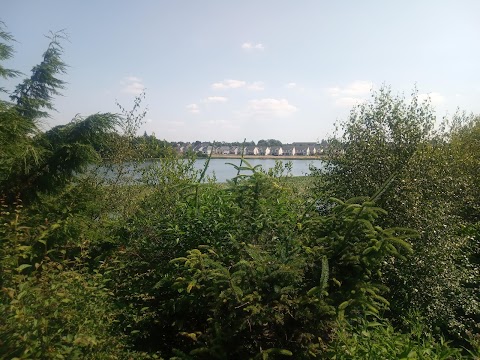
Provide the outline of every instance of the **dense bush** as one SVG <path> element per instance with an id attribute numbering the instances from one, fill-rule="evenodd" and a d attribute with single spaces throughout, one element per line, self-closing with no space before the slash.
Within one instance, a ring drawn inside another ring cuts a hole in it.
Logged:
<path id="1" fill-rule="evenodd" d="M 372 101 L 354 108 L 349 119 L 341 124 L 344 134 L 330 141 L 329 154 L 326 169 L 318 178 L 317 189 L 318 196 L 333 195 L 343 198 L 358 195 L 370 195 L 381 187 L 382 181 L 390 183 L 376 203 L 389 213 L 379 221 L 384 226 L 404 226 L 418 230 L 420 237 L 411 243 L 414 251 L 405 261 L 390 261 L 384 268 L 388 279 L 386 283 L 391 289 L 393 317 L 399 317 L 412 307 L 419 310 L 433 329 L 444 331 L 458 340 L 466 337 L 466 331 L 479 332 L 480 305 L 478 292 L 470 284 L 478 279 L 479 273 L 478 265 L 469 261 L 472 239 L 464 235 L 462 229 L 478 219 L 478 159 L 473 155 L 478 145 L 478 119 L 461 114 L 455 115 L 449 126 L 434 130 L 434 113 L 428 101 L 420 103 L 415 91 L 409 101 L 400 96 L 393 96 L 390 90 L 384 88 L 373 94 Z"/>
<path id="2" fill-rule="evenodd" d="M 40 225 L 34 228 L 25 225 L 22 206 L 18 204 L 11 210 L 4 202 L 0 217 L 0 234 L 1 244 L 0 283 L 2 290 L 0 297 L 0 331 L 1 357 L 26 359 L 37 358 L 69 358 L 74 359 L 97 358 L 117 358 L 122 347 L 121 336 L 109 337 L 109 331 L 114 321 L 112 303 L 103 277 L 98 271 L 88 272 L 84 264 L 86 253 L 80 254 L 75 261 L 67 261 L 63 256 L 66 250 L 56 247 L 49 248 L 47 243 L 52 233 L 59 229 L 59 224 Z M 55 256 L 60 261 L 52 261 Z"/>
<path id="3" fill-rule="evenodd" d="M 402 333 L 397 331 L 388 321 L 381 319 L 375 319 L 368 321 L 361 319 L 353 321 L 353 324 L 347 323 L 340 323 L 336 334 L 327 351 L 328 357 L 336 360 L 359 359 L 412 359 L 435 360 L 446 359 L 463 359 L 465 358 L 459 349 L 453 348 L 443 338 L 437 339 L 429 333 L 428 329 L 425 329 L 425 325 L 421 323 L 419 318 L 416 317 L 408 321 L 409 327 L 406 332 Z"/>
<path id="4" fill-rule="evenodd" d="M 354 200 L 346 203 L 336 200 L 330 214 L 323 216 L 312 205 L 306 208 L 301 198 L 292 195 L 292 189 L 284 181 L 250 168 L 253 174 L 222 188 L 206 184 L 194 190 L 180 179 L 163 183 L 161 188 L 146 199 L 143 208 L 129 223 L 123 236 L 128 236 L 120 252 L 111 259 L 118 300 L 124 310 L 123 327 L 138 337 L 137 344 L 143 350 L 157 350 L 165 354 L 214 358 L 292 354 L 299 358 L 320 355 L 328 342 L 337 316 L 364 316 L 369 312 L 377 312 L 388 307 L 388 301 L 382 296 L 387 288 L 380 283 L 380 267 L 387 256 L 401 256 L 400 252 L 409 251 L 409 245 L 404 239 L 415 235 L 403 229 L 383 229 L 373 224 L 382 211 L 369 202 L 358 203 Z M 172 198 L 177 191 L 178 199 L 170 204 L 165 197 Z"/>

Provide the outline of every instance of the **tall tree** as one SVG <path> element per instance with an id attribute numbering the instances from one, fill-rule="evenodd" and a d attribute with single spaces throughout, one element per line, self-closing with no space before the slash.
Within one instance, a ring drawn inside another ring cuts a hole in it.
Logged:
<path id="1" fill-rule="evenodd" d="M 50 42 L 48 47 L 43 56 L 42 62 L 32 68 L 32 75 L 17 86 L 14 92 L 10 97 L 12 101 L 16 103 L 16 109 L 22 116 L 32 121 L 33 125 L 37 119 L 48 116 L 48 110 L 55 110 L 52 102 L 53 96 L 60 95 L 60 90 L 64 89 L 65 85 L 64 81 L 58 78 L 58 75 L 66 73 L 67 65 L 62 61 L 61 57 L 63 50 L 60 41 L 66 39 L 66 35 L 62 32 L 55 32 L 49 36 Z"/>
<path id="2" fill-rule="evenodd" d="M 61 44 L 67 38 L 63 32 L 55 32 L 49 36 L 50 42 L 40 64 L 33 67 L 31 76 L 20 83 L 10 97 L 13 103 L 0 102 L 0 137 L 2 152 L 0 152 L 0 192 L 10 197 L 20 194 L 25 200 L 35 195 L 37 191 L 52 190 L 63 185 L 87 164 L 99 157 L 96 151 L 104 140 L 106 133 L 113 131 L 120 121 L 120 116 L 112 114 L 95 114 L 85 118 L 77 117 L 69 124 L 56 127 L 44 133 L 39 131 L 38 124 L 40 119 L 49 116 L 49 111 L 54 110 L 53 98 L 61 94 L 61 90 L 65 88 L 65 82 L 58 76 L 65 73 L 67 66 L 61 59 L 63 51 Z M 11 57 L 13 49 L 5 44 L 0 49 L 0 59 Z M 15 77 L 19 73 L 12 70 L 3 70 L 0 74 L 4 77 Z M 11 35 L 2 29 L 0 35 L 1 39 L 12 40 Z"/>
<path id="3" fill-rule="evenodd" d="M 13 55 L 14 50 L 11 44 L 14 40 L 13 36 L 5 30 L 5 25 L 1 20 L 0 23 L 0 61 L 9 60 Z M 19 71 L 12 69 L 5 68 L 0 62 L 0 77 L 4 79 L 12 78 L 17 76 L 21 74 Z M 2 87 L 0 87 L 0 92 L 6 92 L 6 90 Z"/>

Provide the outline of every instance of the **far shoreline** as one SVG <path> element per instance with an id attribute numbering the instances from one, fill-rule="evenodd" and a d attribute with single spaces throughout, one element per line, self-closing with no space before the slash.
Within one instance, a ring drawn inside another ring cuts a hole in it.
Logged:
<path id="1" fill-rule="evenodd" d="M 322 155 L 283 155 L 279 156 L 271 155 L 244 155 L 243 158 L 246 159 L 264 159 L 287 160 L 326 160 L 326 156 Z M 212 154 L 211 158 L 222 159 L 241 159 L 242 157 L 241 155 L 237 155 L 231 154 L 232 155 L 220 154 Z M 198 159 L 205 159 L 209 157 L 207 156 L 203 157 L 198 157 Z"/>

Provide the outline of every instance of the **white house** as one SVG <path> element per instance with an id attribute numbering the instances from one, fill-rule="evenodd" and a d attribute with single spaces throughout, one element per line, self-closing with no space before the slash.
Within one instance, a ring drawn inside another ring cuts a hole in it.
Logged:
<path id="1" fill-rule="evenodd" d="M 282 154 L 285 155 L 289 156 L 291 155 L 295 155 L 295 147 L 287 144 L 282 147 Z"/>
<path id="2" fill-rule="evenodd" d="M 280 146 L 274 146 L 276 147 L 272 147 L 271 152 L 272 155 L 278 156 L 282 156 L 284 152 L 283 153 L 283 148 Z"/>

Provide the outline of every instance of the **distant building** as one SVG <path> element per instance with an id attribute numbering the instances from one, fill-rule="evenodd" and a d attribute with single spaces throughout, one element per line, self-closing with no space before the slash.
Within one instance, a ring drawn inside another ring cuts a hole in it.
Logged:
<path id="1" fill-rule="evenodd" d="M 218 147 L 216 153 L 223 155 L 229 155 L 231 152 L 231 147 L 227 146 L 220 146 L 222 147 Z"/>
<path id="2" fill-rule="evenodd" d="M 246 146 L 244 150 L 243 146 L 236 145 L 232 146 L 222 141 L 221 146 L 214 146 L 209 142 L 204 142 L 196 141 L 194 144 L 187 142 L 172 143 L 172 146 L 176 149 L 178 153 L 184 154 L 190 152 L 201 153 L 205 155 L 209 155 L 212 153 L 216 155 L 242 155 L 242 150 L 244 151 L 244 155 L 257 156 L 267 156 L 271 155 L 276 156 L 311 156 L 321 154 L 324 152 L 327 144 L 319 144 L 315 142 L 294 142 L 291 144 L 285 144 L 281 146 Z"/>
<path id="3" fill-rule="evenodd" d="M 271 154 L 275 156 L 282 156 L 284 154 L 283 151 L 282 147 L 280 146 L 275 146 L 271 148 Z"/>
<path id="4" fill-rule="evenodd" d="M 320 148 L 319 144 L 315 142 L 295 142 L 291 144 L 295 147 L 297 156 L 298 155 L 306 155 L 304 156 L 316 155 Z"/>
<path id="5" fill-rule="evenodd" d="M 295 147 L 289 144 L 286 144 L 282 146 L 283 154 L 285 156 L 294 156 L 296 152 L 295 149 Z"/>

